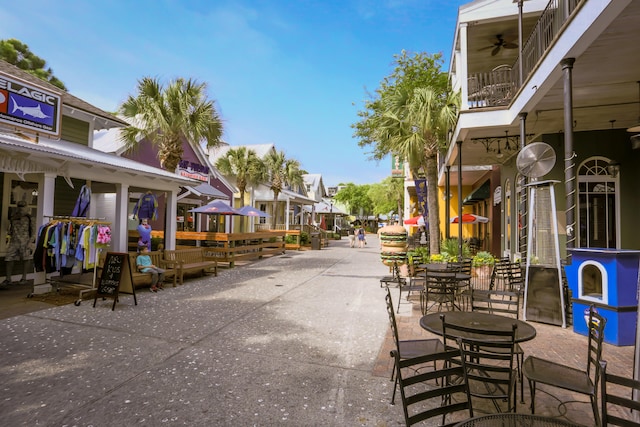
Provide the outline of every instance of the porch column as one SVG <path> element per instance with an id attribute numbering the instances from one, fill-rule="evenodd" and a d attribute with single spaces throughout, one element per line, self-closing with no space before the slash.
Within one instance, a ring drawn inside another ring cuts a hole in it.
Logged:
<path id="1" fill-rule="evenodd" d="M 523 57 L 522 53 L 523 49 L 523 4 L 524 0 L 518 0 L 518 53 L 519 51 L 518 60 L 518 87 L 521 87 L 523 83 Z"/>
<path id="2" fill-rule="evenodd" d="M 561 61 L 563 74 L 564 86 L 563 90 L 564 96 L 564 153 L 566 212 L 566 249 L 575 248 L 575 175 L 574 170 L 575 166 L 574 161 L 575 155 L 573 147 L 573 112 L 572 89 L 572 70 L 575 58 L 566 58 Z M 570 263 L 571 258 L 571 254 L 567 253 L 567 262 Z"/>
<path id="3" fill-rule="evenodd" d="M 34 230 L 37 234 L 40 225 L 47 223 L 54 213 L 55 188 L 56 174 L 52 173 L 44 173 L 38 183 L 38 202 L 36 215 L 37 219 L 36 224 L 34 224 Z M 46 284 L 46 272 L 34 272 L 34 287 L 38 285 L 43 285 L 41 288 L 43 293 L 51 290 L 51 286 Z M 34 293 L 41 293 L 39 292 L 34 290 Z"/>
<path id="4" fill-rule="evenodd" d="M 166 211 L 165 222 L 165 249 L 169 249 L 171 250 L 175 249 L 176 241 L 175 237 L 177 230 L 177 190 L 172 191 L 167 191 L 165 199 L 166 206 L 165 213 Z"/>
<path id="5" fill-rule="evenodd" d="M 518 216 L 514 222 L 512 218 L 512 224 L 515 223 L 518 228 L 519 244 L 517 249 L 520 253 L 520 259 L 526 259 L 527 239 L 527 191 L 525 191 L 527 180 L 526 176 L 520 174 L 519 178 L 520 192 L 520 201 L 517 212 Z M 519 114 L 520 122 L 520 151 L 526 146 L 526 123 L 527 113 L 523 112 Z"/>
<path id="6" fill-rule="evenodd" d="M 450 170 L 451 166 L 447 164 L 445 172 L 445 180 L 446 178 L 445 185 L 445 238 L 448 239 L 450 238 L 450 196 L 449 198 L 450 192 Z"/>
<path id="7" fill-rule="evenodd" d="M 459 252 L 458 256 L 459 260 L 462 260 L 463 248 L 462 223 L 463 208 L 462 189 L 462 145 L 463 141 L 457 141 L 456 143 L 458 147 L 458 167 L 457 171 L 458 191 L 458 236 Z"/>
<path id="8" fill-rule="evenodd" d="M 37 215 L 38 223 L 40 225 L 47 223 L 50 217 L 52 217 L 54 212 L 55 186 L 56 174 L 50 173 L 45 173 L 41 182 L 39 182 L 38 195 L 39 199 Z M 43 219 L 47 217 L 47 222 Z"/>
<path id="9" fill-rule="evenodd" d="M 467 60 L 468 62 L 467 51 L 467 23 L 461 23 L 459 29 L 460 54 L 459 61 L 459 72 L 458 77 L 463 80 L 461 82 L 461 110 L 469 110 L 470 105 L 469 104 L 468 71 Z"/>
<path id="10" fill-rule="evenodd" d="M 290 207 L 290 198 L 287 198 L 286 200 L 285 219 L 285 230 L 289 230 L 289 225 Z"/>
<path id="11" fill-rule="evenodd" d="M 115 223 L 114 223 L 111 231 L 112 241 L 112 250 L 120 252 L 128 252 L 128 217 L 129 189 L 129 185 L 118 183 L 114 186 L 116 187 L 115 211 Z"/>

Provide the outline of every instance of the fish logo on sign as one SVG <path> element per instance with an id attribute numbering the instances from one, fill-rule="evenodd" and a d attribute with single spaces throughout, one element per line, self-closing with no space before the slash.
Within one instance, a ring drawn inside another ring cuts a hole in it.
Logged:
<path id="1" fill-rule="evenodd" d="M 13 104 L 13 108 L 11 113 L 13 114 L 17 111 L 20 111 L 24 115 L 28 115 L 32 117 L 42 119 L 52 117 L 43 113 L 40 104 L 34 107 L 26 106 L 20 106 L 17 102 L 15 98 L 11 97 Z"/>
<path id="2" fill-rule="evenodd" d="M 30 121 L 47 125 L 53 124 L 53 106 L 19 95 L 10 92 L 9 97 L 9 104 L 7 108 L 9 114 L 14 117 Z"/>

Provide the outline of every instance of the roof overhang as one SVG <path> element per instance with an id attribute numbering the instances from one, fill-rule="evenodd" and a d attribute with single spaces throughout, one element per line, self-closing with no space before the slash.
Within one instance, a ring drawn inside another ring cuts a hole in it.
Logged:
<path id="1" fill-rule="evenodd" d="M 0 133 L 0 157 L 5 171 L 15 173 L 22 178 L 28 173 L 54 173 L 65 178 L 69 183 L 71 178 L 76 178 L 93 181 L 115 183 L 124 183 L 131 186 L 152 188 L 160 190 L 170 191 L 177 190 L 180 186 L 195 185 L 199 182 L 161 169 L 146 165 L 133 160 L 102 152 L 83 145 L 62 140 L 53 140 L 41 137 L 35 140 L 20 134 Z"/>

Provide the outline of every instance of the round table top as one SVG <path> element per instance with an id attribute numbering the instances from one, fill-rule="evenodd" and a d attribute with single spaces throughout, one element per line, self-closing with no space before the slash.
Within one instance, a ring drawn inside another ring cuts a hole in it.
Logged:
<path id="1" fill-rule="evenodd" d="M 488 331 L 504 331 L 509 330 L 514 322 L 517 326 L 515 342 L 523 342 L 533 339 L 536 335 L 536 329 L 531 325 L 526 322 L 509 317 L 481 312 L 455 311 L 450 312 L 433 313 L 423 316 L 420 320 L 421 327 L 428 331 L 438 335 L 442 335 L 442 321 L 439 315 L 445 315 L 446 321 L 451 324 Z M 455 333 L 461 332 L 460 338 L 474 338 L 471 336 L 462 336 L 461 331 L 452 331 L 451 335 L 457 337 Z"/>
<path id="2" fill-rule="evenodd" d="M 577 425 L 569 421 L 555 417 L 544 416 L 522 413 L 504 413 L 500 414 L 494 414 L 476 417 L 463 421 L 455 425 L 455 427 L 492 427 L 498 425 L 505 427 L 517 427 L 521 426 L 542 427 L 576 427 Z"/>

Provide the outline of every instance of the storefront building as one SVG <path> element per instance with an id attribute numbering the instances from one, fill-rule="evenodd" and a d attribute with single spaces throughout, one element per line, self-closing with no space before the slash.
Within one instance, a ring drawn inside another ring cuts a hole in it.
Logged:
<path id="1" fill-rule="evenodd" d="M 182 187 L 198 185 L 196 180 L 111 154 L 94 149 L 93 138 L 95 131 L 126 126 L 125 122 L 5 62 L 0 60 L 0 178 L 2 183 L 0 197 L 0 231 L 4 238 L 0 240 L 0 257 L 5 261 L 10 241 L 9 216 L 15 212 L 19 205 L 26 204 L 25 208 L 31 217 L 31 251 L 36 250 L 35 242 L 42 227 L 55 221 L 107 225 L 109 232 L 102 249 L 123 252 L 128 250 L 128 222 L 134 206 L 131 195 L 147 193 L 163 194 L 167 201 L 167 218 L 175 218 L 177 202 Z M 48 275 L 57 274 L 62 266 L 59 261 L 52 267 L 34 274 L 32 266 L 27 265 L 28 279 L 34 279 L 34 284 L 45 284 Z M 165 244 L 167 248 L 175 247 L 176 220 L 161 223 L 167 237 Z M 33 263 L 33 259 L 28 259 L 13 268 L 13 278 L 19 277 L 25 264 Z M 70 257 L 65 259 L 64 265 L 72 270 L 83 266 L 73 265 Z M 0 276 L 6 276 L 5 262 L 0 264 Z M 78 212 L 78 204 L 82 205 L 82 212 Z"/>

